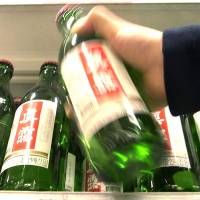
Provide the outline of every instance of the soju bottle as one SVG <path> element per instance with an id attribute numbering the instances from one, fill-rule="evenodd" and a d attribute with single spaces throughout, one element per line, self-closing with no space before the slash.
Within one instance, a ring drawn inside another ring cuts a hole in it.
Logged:
<path id="1" fill-rule="evenodd" d="M 163 133 L 166 140 L 166 154 L 163 156 L 161 165 L 150 172 L 143 173 L 139 179 L 139 191 L 157 191 L 155 192 L 162 191 L 169 192 L 174 191 L 172 192 L 189 191 L 199 191 L 199 186 L 198 177 L 193 167 L 193 159 L 190 154 L 190 150 L 188 144 L 187 136 L 182 125 L 180 117 L 173 117 L 170 113 L 168 106 L 154 113 L 155 118 L 159 123 L 161 127 Z"/>
<path id="2" fill-rule="evenodd" d="M 13 119 L 14 117 L 14 105 L 13 98 L 10 92 L 9 87 L 9 83 L 12 77 L 13 73 L 13 65 L 7 60 L 0 60 L 0 169 L 1 169 L 3 162 L 10 133 Z"/>
<path id="3" fill-rule="evenodd" d="M 141 170 L 152 168 L 160 161 L 160 157 L 164 150 L 162 137 L 158 125 L 152 117 L 138 91 L 127 71 L 126 67 L 112 51 L 108 44 L 103 40 L 90 35 L 82 37 L 75 33 L 70 32 L 72 25 L 85 14 L 82 8 L 73 5 L 64 7 L 57 16 L 57 27 L 68 27 L 61 29 L 66 31 L 65 38 L 65 47 L 61 48 L 60 57 L 62 60 L 60 67 L 62 78 L 69 94 L 70 101 L 71 101 L 79 129 L 81 142 L 86 156 L 96 173 L 101 175 L 105 180 L 117 182 L 129 179 L 133 179 L 137 173 Z"/>
<path id="4" fill-rule="evenodd" d="M 7 190 L 56 190 L 58 182 L 58 173 L 60 140 L 61 136 L 63 119 L 65 115 L 63 105 L 55 89 L 59 78 L 59 76 L 56 63 L 52 62 L 47 62 L 41 66 L 38 84 L 27 93 L 22 99 L 21 104 L 16 111 L 8 144 L 1 172 L 2 180 L 2 189 Z"/>
<path id="5" fill-rule="evenodd" d="M 72 119 L 70 121 L 67 117 L 68 123 L 64 123 L 69 125 L 69 139 L 68 143 L 70 143 L 64 149 L 63 147 L 63 152 L 61 157 L 61 161 L 59 175 L 59 185 L 58 190 L 61 191 L 67 191 L 71 192 L 78 191 L 78 192 L 82 191 L 82 183 L 83 175 L 82 168 L 83 156 L 80 147 L 79 143 L 79 139 L 77 136 L 77 129 L 75 123 Z"/>

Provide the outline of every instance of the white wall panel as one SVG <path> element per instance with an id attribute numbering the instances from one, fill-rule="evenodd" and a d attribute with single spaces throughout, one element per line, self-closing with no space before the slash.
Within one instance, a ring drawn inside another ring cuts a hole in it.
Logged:
<path id="1" fill-rule="evenodd" d="M 45 4 L 47 5 L 13 5 L 12 6 L 0 5 L 0 58 L 6 58 L 12 61 L 15 67 L 15 71 L 12 87 L 15 96 L 24 92 L 23 87 L 21 91 L 15 89 L 19 84 L 27 84 L 28 80 L 27 77 L 37 77 L 40 65 L 47 60 L 57 60 L 57 57 L 61 40 L 61 36 L 58 32 L 54 20 L 56 14 L 63 4 L 53 5 Z M 139 3 L 137 4 L 105 4 L 113 11 L 124 18 L 133 22 L 159 29 L 159 30 L 163 30 L 167 28 L 200 23 L 200 3 L 194 4 L 193 3 L 187 4 L 166 4 L 162 3 L 148 4 Z M 87 10 L 88 10 L 94 6 L 94 4 L 81 5 Z M 35 79 L 30 79 L 31 84 Z M 60 1 L 51 1 L 55 3 Z"/>

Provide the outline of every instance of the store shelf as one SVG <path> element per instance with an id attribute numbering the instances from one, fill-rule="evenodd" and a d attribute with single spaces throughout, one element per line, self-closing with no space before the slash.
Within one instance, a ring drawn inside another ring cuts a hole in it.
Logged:
<path id="1" fill-rule="evenodd" d="M 0 194 L 0 199 L 3 200 L 55 200 L 199 200 L 200 198 L 200 193 L 148 193 L 127 193 L 123 194 L 115 193 L 75 193 L 55 192 L 51 192 L 53 193 L 47 192 L 7 192 L 1 191 Z"/>

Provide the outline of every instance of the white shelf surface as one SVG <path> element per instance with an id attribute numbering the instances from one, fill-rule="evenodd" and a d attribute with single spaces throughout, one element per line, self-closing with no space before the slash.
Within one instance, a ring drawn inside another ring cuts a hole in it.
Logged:
<path id="1" fill-rule="evenodd" d="M 193 193 L 186 192 L 176 193 L 169 193 L 165 192 L 161 193 L 126 193 L 122 194 L 118 193 L 77 193 L 55 192 L 12 192 L 0 191 L 0 199 L 3 200 L 199 200 L 200 198 L 200 193 L 195 192 Z"/>

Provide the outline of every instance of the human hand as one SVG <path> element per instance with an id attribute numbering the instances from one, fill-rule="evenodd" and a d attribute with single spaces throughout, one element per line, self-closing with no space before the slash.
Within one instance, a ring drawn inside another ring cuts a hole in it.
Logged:
<path id="1" fill-rule="evenodd" d="M 142 82 L 144 93 L 147 99 L 146 100 L 148 104 L 152 110 L 156 110 L 163 106 L 167 104 L 164 81 L 163 63 L 162 44 L 162 38 L 163 34 L 160 31 L 150 28 L 131 23 L 121 18 L 113 13 L 104 6 L 96 6 L 84 17 L 74 24 L 72 31 L 82 35 L 87 34 L 93 33 L 98 35 L 107 40 L 115 52 L 126 62 L 141 73 L 143 78 Z"/>

